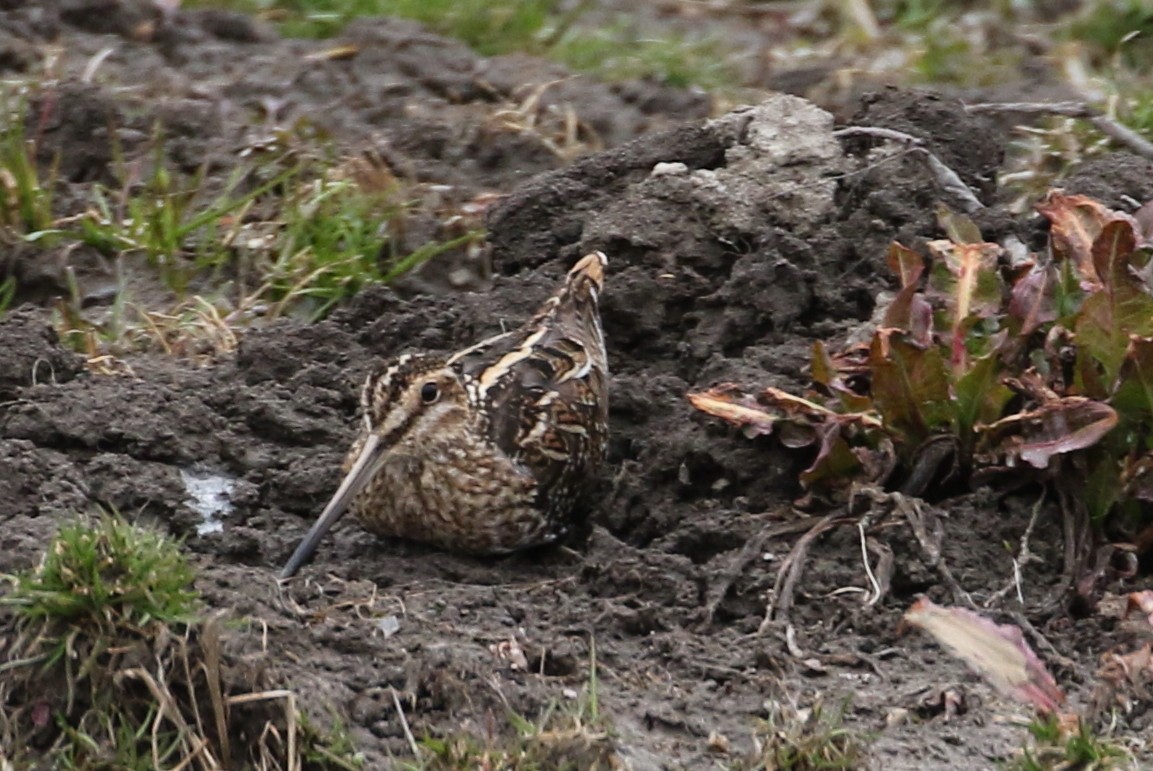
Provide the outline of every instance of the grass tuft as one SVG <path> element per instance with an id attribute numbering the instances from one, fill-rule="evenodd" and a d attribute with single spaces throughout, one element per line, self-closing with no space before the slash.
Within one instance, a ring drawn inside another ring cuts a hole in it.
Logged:
<path id="1" fill-rule="evenodd" d="M 345 723 L 339 719 L 334 719 L 329 730 L 320 729 L 301 715 L 302 756 L 306 764 L 315 768 L 338 769 L 345 771 L 359 771 L 365 767 L 365 757 L 358 751 Z"/>
<path id="2" fill-rule="evenodd" d="M 241 155 L 241 162 L 226 180 L 212 181 L 204 168 L 189 176 L 170 169 L 161 132 L 157 130 L 148 171 L 142 174 L 140 161 L 120 165 L 118 189 L 94 184 L 87 208 L 81 215 L 56 219 L 40 230 L 17 237 L 46 250 L 93 249 L 112 262 L 119 280 L 112 305 L 89 310 L 75 276 L 65 268 L 66 294 L 56 300 L 55 321 L 62 340 L 89 359 L 91 370 L 102 373 L 122 370 L 118 357 L 138 351 L 159 351 L 204 363 L 232 352 L 245 326 L 289 314 L 315 321 L 365 285 L 397 281 L 432 258 L 454 251 L 475 252 L 483 238 L 481 203 L 447 201 L 427 185 L 403 182 L 380 159 L 336 158 L 307 143 L 313 138 L 285 131 L 273 145 Z M 130 285 L 126 276 L 139 274 L 154 275 L 147 310 L 136 305 L 138 286 Z M 0 309 L 11 303 L 18 287 L 12 279 L 0 281 Z M 154 299 L 168 295 L 171 306 Z"/>
<path id="3" fill-rule="evenodd" d="M 0 230 L 21 235 L 34 234 L 50 227 L 52 222 L 52 181 L 56 176 L 55 164 L 48 172 L 47 180 L 41 178 L 37 165 L 35 141 L 27 136 L 26 127 L 29 106 L 23 97 L 0 91 Z"/>
<path id="4" fill-rule="evenodd" d="M 229 686 L 229 677 L 250 686 L 263 680 L 258 667 L 227 656 L 221 617 L 201 617 L 194 570 L 173 539 L 129 523 L 114 513 L 101 512 L 61 526 L 35 569 L 6 578 L 10 589 L 0 597 L 0 702 L 0 760 L 17 768 L 110 769 L 129 771 L 239 767 L 260 769 L 301 768 L 306 755 L 311 769 L 349 769 L 356 755 L 346 735 L 301 732 L 293 692 L 279 689 L 235 694 Z"/>
<path id="5" fill-rule="evenodd" d="M 96 517 L 83 519 L 62 526 L 39 566 L 32 572 L 15 577 L 13 591 L 3 600 L 27 621 L 43 620 L 55 625 L 77 625 L 102 628 L 146 630 L 151 623 L 187 623 L 198 608 L 198 595 L 192 588 L 194 572 L 175 542 L 156 532 L 131 525 L 119 517 L 103 513 Z"/>
<path id="6" fill-rule="evenodd" d="M 800 710 L 780 704 L 775 705 L 756 733 L 758 748 L 754 758 L 743 761 L 735 767 L 736 771 L 849 771 L 866 768 L 869 754 L 869 739 L 864 735 L 843 726 L 844 707 L 834 713 L 827 711 L 819 703 L 808 709 Z"/>
<path id="7" fill-rule="evenodd" d="M 1084 721 L 1077 721 L 1076 730 L 1070 731 L 1063 727 L 1055 716 L 1034 719 L 1027 727 L 1032 739 L 1031 745 L 1022 748 L 1019 756 L 1006 766 L 1007 771 L 1058 771 L 1062 769 L 1083 769 L 1087 771 L 1115 771 L 1138 768 L 1136 760 L 1130 752 L 1093 731 Z"/>

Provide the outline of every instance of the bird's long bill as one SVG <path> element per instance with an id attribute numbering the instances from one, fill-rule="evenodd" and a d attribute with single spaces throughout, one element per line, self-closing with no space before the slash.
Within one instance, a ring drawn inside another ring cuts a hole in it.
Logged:
<path id="1" fill-rule="evenodd" d="M 345 477 L 337 491 L 295 551 L 280 573 L 280 578 L 285 579 L 294 576 L 303 564 L 311 557 L 322 539 L 347 510 L 353 499 L 363 490 L 377 470 L 379 461 L 384 449 L 376 435 L 370 433 L 353 467 Z"/>

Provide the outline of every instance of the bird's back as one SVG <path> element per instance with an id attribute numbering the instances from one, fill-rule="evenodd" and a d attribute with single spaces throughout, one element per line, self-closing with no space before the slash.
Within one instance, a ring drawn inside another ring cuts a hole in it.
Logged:
<path id="1" fill-rule="evenodd" d="M 583 258 L 570 272 L 564 286 L 543 305 L 536 315 L 517 330 L 488 339 L 454 355 L 448 363 L 459 371 L 473 390 L 485 423 L 482 429 L 497 447 L 532 474 L 538 485 L 538 504 L 548 517 L 567 514 L 579 499 L 603 457 L 607 436 L 607 405 L 608 367 L 598 305 L 606 259 L 596 252 Z"/>

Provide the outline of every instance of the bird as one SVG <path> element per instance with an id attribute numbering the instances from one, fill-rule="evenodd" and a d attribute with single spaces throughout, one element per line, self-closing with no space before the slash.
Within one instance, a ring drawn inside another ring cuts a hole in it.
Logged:
<path id="1" fill-rule="evenodd" d="M 570 269 L 561 287 L 520 328 L 494 336 L 452 354 L 406 353 L 371 370 L 361 390 L 362 430 L 345 458 L 343 481 L 280 573 L 280 579 L 291 578 L 309 560 L 328 531 L 351 509 L 365 528 L 381 537 L 418 541 L 449 552 L 478 555 L 502 555 L 558 541 L 567 533 L 577 512 L 586 506 L 608 441 L 608 365 L 599 302 L 608 261 L 603 251 L 586 255 Z"/>

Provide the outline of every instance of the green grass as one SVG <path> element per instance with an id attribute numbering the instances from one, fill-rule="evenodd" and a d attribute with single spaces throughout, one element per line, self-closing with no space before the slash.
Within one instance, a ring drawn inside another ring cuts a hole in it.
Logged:
<path id="1" fill-rule="evenodd" d="M 867 768 L 871 739 L 863 733 L 847 728 L 842 724 L 846 705 L 834 712 L 827 711 L 819 703 L 804 711 L 777 704 L 754 733 L 760 748 L 754 757 L 745 759 L 732 766 L 733 771 L 851 771 Z"/>
<path id="2" fill-rule="evenodd" d="M 1137 768 L 1136 761 L 1130 752 L 1095 732 L 1083 722 L 1078 722 L 1077 731 L 1065 732 L 1054 717 L 1036 719 L 1027 726 L 1032 739 L 1031 746 L 1023 747 L 1019 756 L 1005 766 L 1006 771 L 1060 771 L 1064 769 L 1080 769 L 1084 771 L 1114 771 Z"/>
<path id="3" fill-rule="evenodd" d="M 340 769 L 344 771 L 361 771 L 364 767 L 364 757 L 358 750 L 344 722 L 338 718 L 334 718 L 329 729 L 325 730 L 316 727 L 302 715 L 301 722 L 302 757 L 307 765 L 325 769 Z"/>
<path id="4" fill-rule="evenodd" d="M 558 21 L 562 3 L 557 0 L 379 0 L 376 4 L 381 15 L 397 16 L 418 21 L 441 34 L 461 40 L 483 55 L 501 54 L 516 51 L 529 51 L 543 47 L 551 25 Z"/>
<path id="5" fill-rule="evenodd" d="M 261 681 L 255 664 L 231 657 L 225 644 L 226 622 L 217 615 L 207 616 L 193 584 L 197 575 L 176 541 L 152 530 L 131 524 L 115 513 L 99 512 L 61 525 L 36 568 L 5 578 L 8 588 L 0 597 L 0 631 L 6 644 L 0 651 L 0 725 L 0 766 L 20 768 L 107 769 L 142 771 L 157 769 L 243 767 L 262 771 L 303 766 L 318 770 L 361 768 L 349 733 L 337 722 L 330 731 L 315 731 L 296 712 L 295 696 L 281 689 L 235 695 L 231 685 Z M 280 712 L 267 708 L 270 699 L 285 705 Z"/>
<path id="6" fill-rule="evenodd" d="M 469 247 L 484 236 L 479 230 L 459 232 L 406 250 L 398 245 L 409 218 L 423 214 L 420 187 L 407 185 L 380 168 L 341 176 L 348 162 L 335 156 L 322 141 L 294 129 L 266 153 L 250 153 L 225 180 L 209 180 L 206 168 L 188 175 L 172 170 L 161 129 L 155 131 L 150 152 L 130 163 L 120 159 L 115 165 L 116 185 L 94 184 L 87 188 L 88 206 L 81 214 L 58 218 L 52 210 L 51 184 L 41 181 L 35 159 L 35 143 L 24 136 L 25 104 L 12 103 L 0 134 L 0 228 L 14 238 L 47 250 L 68 250 L 80 244 L 100 252 L 116 269 L 121 281 L 111 311 L 92 321 L 72 273 L 64 271 L 69 290 L 56 306 L 57 328 L 65 342 L 92 359 L 144 350 L 212 356 L 230 352 L 236 341 L 231 327 L 252 319 L 290 314 L 316 320 L 366 284 L 395 281 L 436 255 Z M 169 307 L 136 308 L 122 263 L 136 260 L 152 270 L 173 299 Z M 18 288 L 14 278 L 0 276 L 0 312 L 12 303 Z M 456 213 L 440 212 L 447 221 Z"/>
<path id="7" fill-rule="evenodd" d="M 153 623 L 188 623 L 198 608 L 198 595 L 192 588 L 194 572 L 175 541 L 151 530 L 137 527 L 112 514 L 102 513 L 62 525 L 37 569 L 13 578 L 13 590 L 1 600 L 27 621 L 42 620 L 51 624 L 86 626 L 92 628 L 111 627 L 144 631 Z"/>
<path id="8" fill-rule="evenodd" d="M 254 266 L 251 272 L 264 277 L 264 284 L 255 293 L 274 302 L 274 314 L 293 304 L 302 305 L 308 317 L 313 320 L 320 318 L 339 302 L 367 284 L 393 282 L 419 267 L 432 258 L 482 239 L 482 233 L 474 231 L 450 240 L 429 242 L 411 252 L 401 254 L 391 249 L 390 229 L 402 230 L 404 222 L 418 204 L 405 199 L 405 192 L 399 183 L 382 189 L 366 189 L 353 180 L 320 178 L 302 185 L 284 201 L 280 216 L 283 227 L 282 236 L 273 248 L 253 258 L 264 262 Z"/>
<path id="9" fill-rule="evenodd" d="M 1088 47 L 1091 57 L 1096 65 L 1108 69 L 1119 67 L 1145 71 L 1153 64 L 1153 9 L 1146 0 L 1098 0 L 1084 5 L 1084 10 L 1070 21 L 1064 32 L 1064 37 L 1082 42 Z"/>
<path id="10" fill-rule="evenodd" d="M 0 163 L 0 229 L 20 235 L 32 234 L 50 227 L 52 222 L 52 183 L 56 176 L 55 164 L 48 170 L 47 179 L 42 179 L 35 157 L 35 142 L 26 134 L 27 103 L 23 96 L 0 91 Z"/>
<path id="11" fill-rule="evenodd" d="M 182 297 L 193 279 L 199 274 L 218 270 L 231 259 L 224 237 L 229 225 L 261 198 L 283 186 L 295 171 L 290 169 L 261 184 L 247 183 L 253 168 L 242 167 L 233 172 L 221 192 L 206 201 L 206 169 L 189 176 L 176 174 L 169 169 L 164 150 L 164 139 L 158 127 L 154 137 L 150 176 L 141 183 L 134 181 L 132 172 L 121 166 L 121 189 L 111 190 L 99 184 L 92 187 L 90 208 L 73 225 L 46 230 L 43 235 L 62 241 L 74 240 L 95 248 L 107 256 L 142 254 L 178 297 Z"/>
<path id="12" fill-rule="evenodd" d="M 715 37 L 696 39 L 676 34 L 652 39 L 638 39 L 623 27 L 598 30 L 575 30 L 558 41 L 549 51 L 549 55 L 577 71 L 590 72 L 610 80 L 623 80 L 649 78 L 670 86 L 686 88 L 695 86 L 709 90 L 725 90 L 739 86 L 739 78 L 731 62 L 727 59 L 722 41 Z"/>
<path id="13" fill-rule="evenodd" d="M 353 19 L 368 16 L 393 16 L 418 21 L 438 33 L 461 40 L 485 55 L 536 48 L 541 44 L 551 24 L 558 20 L 561 4 L 558 0 L 196 0 L 191 6 L 223 7 L 261 15 L 276 23 L 281 33 L 287 37 L 326 38 L 337 34 Z"/>
<path id="14" fill-rule="evenodd" d="M 564 3 L 557 0 L 340 0 L 197 0 L 193 5 L 224 7 L 259 14 L 275 22 L 283 36 L 321 38 L 337 35 L 353 18 L 377 15 L 412 19 L 440 34 L 460 40 L 484 56 L 521 52 L 557 59 L 573 69 L 611 80 L 650 78 L 675 86 L 719 89 L 735 86 L 737 77 L 721 40 L 709 38 L 699 40 L 676 34 L 657 38 L 639 39 L 621 23 L 598 29 L 588 29 L 579 24 L 590 2 Z"/>
<path id="15" fill-rule="evenodd" d="M 165 677 L 165 668 L 188 663 L 188 635 L 201 603 L 192 585 L 195 573 L 175 541 L 151 530 L 135 526 L 113 513 L 102 512 L 61 525 L 35 569 L 5 578 L 11 587 L 0 599 L 0 606 L 13 613 L 4 663 L 0 667 L 0 699 L 9 710 L 0 721 L 0 741 L 17 764 L 39 755 L 47 736 L 55 735 L 45 758 L 64 768 L 108 767 L 144 770 L 179 755 L 190 745 L 189 737 L 172 718 L 159 720 L 161 695 L 170 698 L 169 711 L 180 705 Z M 142 679 L 153 684 L 153 693 L 135 691 L 128 683 Z"/>

